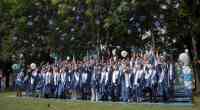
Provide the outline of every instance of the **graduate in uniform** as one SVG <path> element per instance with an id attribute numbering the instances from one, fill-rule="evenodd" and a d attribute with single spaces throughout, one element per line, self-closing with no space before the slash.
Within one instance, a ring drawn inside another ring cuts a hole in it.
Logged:
<path id="1" fill-rule="evenodd" d="M 108 77 L 109 73 L 107 67 L 107 65 L 104 65 L 104 66 L 101 73 L 101 78 L 100 83 L 101 87 L 100 85 L 101 93 L 101 99 L 104 100 L 108 100 L 108 93 L 107 95 L 108 91 L 107 93 L 108 85 Z"/>
<path id="2" fill-rule="evenodd" d="M 92 64 L 89 63 L 88 67 L 87 68 L 87 75 L 88 73 L 87 78 L 87 84 L 86 82 L 87 86 L 87 90 L 86 99 L 89 100 L 91 99 L 91 85 L 92 71 Z"/>
<path id="3" fill-rule="evenodd" d="M 31 69 L 27 69 L 26 72 L 25 79 L 24 77 L 24 82 L 25 88 L 26 96 L 30 96 L 32 92 L 31 91 L 31 87 L 30 89 L 31 85 Z"/>
<path id="4" fill-rule="evenodd" d="M 45 92 L 46 82 L 46 78 L 47 68 L 45 67 L 43 67 L 41 71 L 42 79 L 42 92 L 41 96 L 44 97 L 45 97 Z"/>
<path id="5" fill-rule="evenodd" d="M 65 95 L 64 91 L 65 89 L 66 79 L 66 75 L 65 68 L 63 67 L 60 69 L 59 76 L 60 74 L 59 79 L 60 79 L 58 85 L 58 97 L 61 98 L 65 98 L 65 96 L 63 95 Z"/>
<path id="6" fill-rule="evenodd" d="M 21 97 L 22 95 L 23 85 L 23 81 L 24 73 L 25 72 L 21 71 L 17 74 L 16 80 L 15 84 L 16 82 L 17 96 L 19 96 Z"/>
<path id="7" fill-rule="evenodd" d="M 31 79 L 31 86 L 30 84 L 31 91 L 31 95 L 33 95 L 34 91 L 35 93 L 37 83 L 38 69 L 36 67 L 36 69 L 32 71 L 31 77 L 30 81 Z"/>
<path id="8" fill-rule="evenodd" d="M 135 90 L 136 92 L 135 91 L 136 95 L 136 100 L 137 102 L 141 102 L 142 100 L 142 93 L 143 95 L 142 91 L 143 85 L 142 84 L 143 76 L 144 72 L 143 67 L 141 64 L 136 64 L 136 70 L 137 68 L 134 81 Z"/>
<path id="9" fill-rule="evenodd" d="M 80 84 L 81 82 L 81 94 L 82 98 L 80 99 L 86 100 L 87 98 L 88 84 L 88 74 L 87 67 L 84 65 L 81 69 L 81 79 Z"/>
<path id="10" fill-rule="evenodd" d="M 135 64 L 133 65 L 132 66 L 130 70 L 130 93 L 129 98 L 130 96 L 130 101 L 136 101 L 136 87 L 134 83 L 135 83 L 134 80 L 135 80 L 136 70 L 137 70 Z"/>
<path id="11" fill-rule="evenodd" d="M 159 68 L 161 69 L 158 70 L 159 74 L 159 78 L 158 83 L 159 85 L 158 90 L 159 94 L 162 98 L 162 99 L 164 102 L 167 101 L 168 95 L 168 70 L 166 62 L 162 62 L 162 63 Z"/>
<path id="12" fill-rule="evenodd" d="M 131 74 L 130 76 L 130 71 L 129 71 L 127 66 L 123 68 L 123 71 L 121 77 L 121 101 L 126 102 L 130 101 L 129 100 L 129 96 L 130 82 L 130 78 Z"/>
<path id="13" fill-rule="evenodd" d="M 169 94 L 170 98 L 172 98 L 173 100 L 175 93 L 175 83 L 176 75 L 175 77 L 176 73 L 175 75 L 176 68 L 175 64 L 172 58 L 171 58 L 169 63 L 168 66 L 169 64 L 168 68 L 169 66 L 168 71 L 168 81 L 169 85 L 168 83 L 169 87 Z"/>
<path id="14" fill-rule="evenodd" d="M 152 73 L 150 78 L 151 82 L 150 84 L 151 86 L 152 94 L 151 101 L 156 102 L 157 102 L 158 90 L 158 85 L 159 87 L 158 83 L 160 72 L 162 71 L 160 59 L 158 52 L 157 50 L 155 55 L 152 50 L 150 53 L 151 53 L 151 57 L 148 59 L 150 59 L 149 62 L 151 65 L 151 69 Z"/>
<path id="15" fill-rule="evenodd" d="M 107 68 L 108 74 L 108 79 L 106 87 L 107 87 L 106 92 L 106 93 L 108 96 L 108 100 L 111 101 L 112 99 L 113 94 L 111 93 L 113 93 L 112 90 L 113 90 L 112 81 L 113 70 L 111 64 L 109 64 Z"/>
<path id="16" fill-rule="evenodd" d="M 96 81 L 94 80 L 96 80 L 95 76 L 97 69 L 96 65 L 94 65 L 93 68 L 91 80 L 91 101 L 95 101 L 96 93 L 95 95 L 96 91 L 95 93 L 96 85 Z"/>
<path id="17" fill-rule="evenodd" d="M 153 78 L 152 80 L 153 77 L 151 76 L 155 75 L 155 71 L 153 70 L 153 66 L 151 64 L 147 64 L 145 68 L 145 72 L 144 76 L 145 74 L 144 79 L 144 90 L 143 90 L 145 94 L 144 95 L 149 97 L 151 102 L 152 102 L 153 96 L 153 92 L 152 83 L 151 85 Z"/>
<path id="18" fill-rule="evenodd" d="M 100 85 L 101 73 L 100 69 L 102 68 L 98 65 L 95 65 L 94 68 L 92 75 L 91 84 L 91 90 L 92 96 L 91 97 L 91 101 L 99 101 L 100 97 Z"/>
<path id="19" fill-rule="evenodd" d="M 24 87 L 26 96 L 30 96 L 29 95 L 30 88 L 29 90 L 30 86 L 29 87 L 30 83 L 30 78 L 29 74 L 26 73 L 25 77 L 24 78 L 24 82 L 23 80 L 24 85 L 25 89 Z"/>
<path id="20" fill-rule="evenodd" d="M 120 86 L 119 88 L 120 84 L 120 72 L 117 66 L 118 65 L 114 65 L 113 67 L 112 82 L 112 95 L 113 93 L 112 100 L 114 101 L 118 101 L 120 96 Z"/>
<path id="21" fill-rule="evenodd" d="M 43 77 L 43 75 L 42 70 L 43 72 L 42 68 L 41 70 L 38 70 L 38 74 L 36 80 L 36 91 L 38 94 L 39 99 L 42 95 L 43 85 L 44 82 Z"/>
<path id="22" fill-rule="evenodd" d="M 78 98 L 78 95 L 80 87 L 80 71 L 78 71 L 78 67 L 76 65 L 73 71 L 72 78 L 72 99 L 75 100 Z"/>
<path id="23" fill-rule="evenodd" d="M 146 88 L 150 88 L 150 86 L 151 78 L 150 80 L 153 70 L 152 72 L 152 68 L 150 64 L 146 65 L 146 67 L 144 69 L 144 87 Z"/>
<path id="24" fill-rule="evenodd" d="M 54 93 L 54 97 L 56 97 L 57 99 L 58 95 L 58 91 L 60 79 L 59 68 L 57 67 L 55 67 L 53 73 L 53 86 L 54 90 L 53 88 Z"/>
<path id="25" fill-rule="evenodd" d="M 48 70 L 45 75 L 45 85 L 44 96 L 48 98 L 49 97 L 52 95 L 52 87 L 53 83 L 52 85 L 53 80 L 52 82 L 53 76 L 52 68 L 50 67 L 48 67 Z"/>
<path id="26" fill-rule="evenodd" d="M 73 84 L 72 86 L 73 81 L 72 83 L 73 79 L 73 73 L 71 65 L 70 67 L 69 65 L 66 71 L 65 69 L 66 73 L 66 77 L 65 81 L 66 79 L 65 90 L 65 95 L 67 99 L 71 99 L 72 97 L 71 96 L 73 88 L 72 89 Z"/>
<path id="27" fill-rule="evenodd" d="M 150 83 L 152 94 L 151 101 L 156 102 L 157 100 L 157 98 L 158 94 L 157 96 L 158 91 L 157 93 L 158 83 L 158 75 L 156 71 L 156 67 L 153 65 L 151 69 L 152 73 L 150 74 L 152 74 L 150 78 Z"/>
<path id="28" fill-rule="evenodd" d="M 97 67 L 97 71 L 95 75 L 95 80 L 96 78 L 95 82 L 95 86 L 96 84 L 95 89 L 95 93 L 96 95 L 95 100 L 98 101 L 101 99 L 101 94 L 100 90 L 101 84 L 100 85 L 101 75 L 101 70 L 102 72 L 101 68 L 102 70 L 102 66 L 100 63 Z"/>

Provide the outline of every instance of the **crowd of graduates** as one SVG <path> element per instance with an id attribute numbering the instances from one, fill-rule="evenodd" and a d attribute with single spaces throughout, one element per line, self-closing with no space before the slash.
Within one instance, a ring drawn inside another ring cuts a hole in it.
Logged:
<path id="1" fill-rule="evenodd" d="M 52 64 L 48 63 L 41 66 L 36 67 L 29 71 L 22 70 L 17 74 L 16 78 L 17 96 L 21 96 L 21 91 L 24 90 L 27 96 L 31 96 L 35 93 L 39 93 L 39 97 L 52 98 L 60 98 L 76 100 L 106 101 L 138 102 L 142 102 L 145 98 L 149 98 L 149 101 L 158 101 L 159 97 L 164 101 L 166 101 L 169 99 L 174 98 L 175 93 L 175 89 L 176 71 L 178 67 L 184 75 L 183 78 L 186 83 L 185 90 L 186 96 L 192 97 L 192 83 L 191 85 L 192 78 L 192 74 L 191 70 L 188 66 L 181 63 L 176 62 L 173 58 L 164 54 L 155 53 L 151 50 L 145 53 L 134 53 L 127 57 L 123 57 L 119 58 L 113 56 L 109 58 L 99 59 L 99 60 L 90 58 L 85 60 L 74 60 L 76 59 L 58 61 Z"/>

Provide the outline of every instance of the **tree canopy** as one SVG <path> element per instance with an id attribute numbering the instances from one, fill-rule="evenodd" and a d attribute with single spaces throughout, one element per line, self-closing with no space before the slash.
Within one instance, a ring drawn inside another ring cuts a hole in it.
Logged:
<path id="1" fill-rule="evenodd" d="M 156 48 L 167 49 L 174 49 L 179 50 L 184 48 L 184 46 L 194 51 L 200 51 L 197 49 L 200 31 L 199 0 L 0 0 L 0 7 L 0 59 L 4 61 L 9 61 L 12 59 L 16 59 L 23 55 L 28 63 L 42 59 L 52 51 L 56 51 L 63 54 L 63 56 L 75 54 L 83 57 L 86 53 L 86 50 L 96 48 L 100 43 L 110 45 L 118 45 L 126 47 L 136 46 L 137 47 L 151 47 L 154 42 Z M 192 42 L 192 38 L 194 38 L 196 42 Z"/>

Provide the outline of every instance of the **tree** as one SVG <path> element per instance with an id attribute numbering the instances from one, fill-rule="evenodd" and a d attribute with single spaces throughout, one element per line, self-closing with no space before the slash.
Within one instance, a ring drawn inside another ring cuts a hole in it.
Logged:
<path id="1" fill-rule="evenodd" d="M 145 0 L 30 0 L 0 0 L 0 32 L 1 52 L 0 50 L 1 59 L 10 59 L 14 53 L 18 57 L 20 53 L 24 53 L 27 64 L 34 61 L 39 63 L 41 59 L 48 60 L 44 57 L 53 52 L 62 53 L 63 56 L 74 55 L 81 57 L 86 55 L 86 51 L 90 49 L 94 50 L 103 43 L 108 45 L 111 44 L 116 46 L 120 45 L 123 47 L 129 47 L 133 46 L 145 48 L 155 47 L 163 49 L 162 51 L 172 51 L 172 53 L 179 53 L 184 49 L 180 49 L 185 45 L 192 46 L 192 41 L 200 40 L 197 36 L 199 35 L 199 13 L 198 9 L 199 3 L 195 0 L 191 0 L 194 2 L 188 2 L 188 0 Z M 167 50 L 166 48 L 171 48 L 178 51 Z M 195 40 L 191 40 L 189 36 L 193 36 Z"/>

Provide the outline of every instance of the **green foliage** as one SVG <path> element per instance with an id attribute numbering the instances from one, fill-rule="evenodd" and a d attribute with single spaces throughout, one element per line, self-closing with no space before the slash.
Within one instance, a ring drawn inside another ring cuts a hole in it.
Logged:
<path id="1" fill-rule="evenodd" d="M 179 15 L 184 17 L 189 16 L 192 14 L 190 11 L 188 6 L 184 0 L 181 5 L 180 12 L 179 10 Z"/>
<path id="2" fill-rule="evenodd" d="M 32 59 L 36 60 L 42 58 L 37 54 L 47 55 L 43 53 L 48 53 L 49 48 L 51 50 L 60 52 L 62 49 L 64 55 L 72 55 L 76 53 L 85 54 L 87 49 L 92 49 L 99 44 L 97 43 L 99 39 L 105 43 L 114 43 L 129 47 L 133 45 L 142 46 L 151 44 L 151 36 L 146 40 L 142 40 L 142 36 L 146 31 L 151 30 L 156 38 L 156 47 L 168 47 L 173 48 L 175 47 L 180 48 L 187 43 L 182 41 L 187 41 L 188 33 L 190 33 L 189 27 L 192 27 L 192 32 L 194 32 L 196 37 L 199 33 L 199 28 L 200 26 L 199 17 L 195 15 L 197 8 L 194 2 L 192 9 L 185 1 L 181 2 L 179 7 L 174 8 L 176 0 L 172 0 L 171 4 L 159 0 L 0 0 L 0 44 L 1 42 L 0 51 L 1 59 L 8 60 L 13 54 L 24 53 L 26 60 Z M 160 35 L 155 26 L 155 21 L 159 21 L 162 26 L 160 27 L 166 27 L 167 31 L 164 35 Z M 161 9 L 160 4 L 165 4 L 168 9 Z M 176 43 L 172 45 L 167 45 L 172 43 L 172 39 L 176 39 Z M 165 42 L 161 41 L 161 36 L 165 37 Z M 145 17 L 146 18 L 140 21 L 141 17 Z M 16 41 L 12 40 L 17 37 Z M 137 30 L 139 26 L 140 31 Z M 133 21 L 129 20 L 133 18 Z"/>
<path id="3" fill-rule="evenodd" d="M 59 2 L 59 0 L 51 0 L 52 5 L 57 5 Z"/>
<path id="4" fill-rule="evenodd" d="M 14 53 L 15 52 L 11 37 L 12 36 L 8 34 L 7 36 L 3 38 L 2 42 L 2 46 L 1 53 L 0 52 L 1 59 L 8 61 L 6 60 L 10 60 L 11 57 Z"/>

